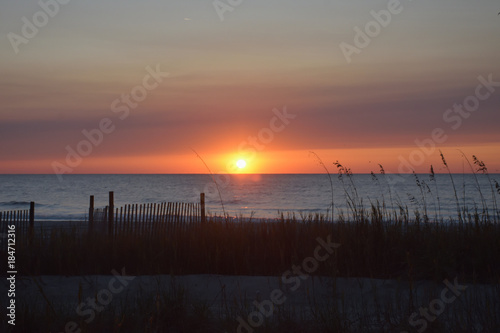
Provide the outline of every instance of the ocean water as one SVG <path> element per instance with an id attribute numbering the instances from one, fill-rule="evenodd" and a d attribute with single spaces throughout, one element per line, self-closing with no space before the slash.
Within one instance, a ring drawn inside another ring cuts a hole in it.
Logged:
<path id="1" fill-rule="evenodd" d="M 53 175 L 0 175 L 0 211 L 28 209 L 30 200 L 36 202 L 36 220 L 61 220 L 70 221 L 85 220 L 88 211 L 90 195 L 94 195 L 96 208 L 107 206 L 109 191 L 114 191 L 116 208 L 125 204 L 171 202 L 199 202 L 201 192 L 205 193 L 208 213 L 222 215 L 222 203 L 228 215 L 261 218 L 278 218 L 280 212 L 294 212 L 298 214 L 328 213 L 332 205 L 332 187 L 335 216 L 341 211 L 348 215 L 348 198 L 357 196 L 367 209 L 371 203 L 384 202 L 388 209 L 407 206 L 411 215 L 418 209 L 422 215 L 426 207 L 429 217 L 457 218 L 456 200 L 452 183 L 448 174 L 437 174 L 433 180 L 427 175 L 417 175 L 418 183 L 414 175 L 383 175 L 355 174 L 350 177 L 331 174 L 331 182 L 327 174 L 267 174 L 263 175 L 216 175 L 218 190 L 210 175 L 65 175 L 63 182 Z M 481 210 L 485 201 L 491 214 L 495 211 L 495 201 L 500 204 L 500 197 L 493 181 L 500 181 L 500 174 L 485 175 L 455 174 L 453 178 L 460 205 Z"/>

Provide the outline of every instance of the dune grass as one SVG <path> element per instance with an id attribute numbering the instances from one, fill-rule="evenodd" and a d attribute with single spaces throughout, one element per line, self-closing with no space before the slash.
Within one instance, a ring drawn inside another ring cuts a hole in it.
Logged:
<path id="1" fill-rule="evenodd" d="M 174 223 L 163 229 L 145 233 L 123 232 L 112 237 L 102 233 L 63 229 L 41 230 L 34 233 L 30 242 L 19 243 L 17 247 L 17 260 L 21 275 L 68 275 L 107 274 L 112 268 L 125 267 L 133 275 L 168 274 L 277 275 L 310 255 L 317 244 L 316 238 L 329 238 L 342 245 L 336 252 L 336 256 L 320 267 L 317 274 L 328 276 L 417 279 L 431 279 L 437 281 L 458 276 L 464 281 L 475 282 L 495 282 L 500 278 L 500 265 L 496 262 L 500 255 L 500 224 L 490 221 L 484 221 L 475 214 L 463 215 L 468 221 L 459 223 L 431 222 L 418 217 L 412 220 L 406 210 L 397 216 L 385 212 L 381 205 L 373 205 L 371 211 L 357 209 L 357 221 L 347 221 L 339 217 L 338 221 L 332 223 L 320 214 L 297 216 L 293 214 L 283 215 L 281 219 L 264 221 L 227 220 L 210 216 L 206 222 Z"/>

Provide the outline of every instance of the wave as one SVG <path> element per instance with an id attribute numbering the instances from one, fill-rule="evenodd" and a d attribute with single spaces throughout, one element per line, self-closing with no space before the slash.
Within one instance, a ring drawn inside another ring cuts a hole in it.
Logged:
<path id="1" fill-rule="evenodd" d="M 22 209 L 24 207 L 20 207 L 22 206 L 26 207 L 27 210 L 30 206 L 30 202 L 28 201 L 6 201 L 4 202 L 0 202 L 0 208 L 3 207 L 16 207 L 13 209 L 18 209 L 18 207 Z M 48 205 L 37 203 L 36 202 L 36 207 L 43 207 L 48 206 Z"/>
<path id="2" fill-rule="evenodd" d="M 22 206 L 20 205 L 27 206 L 25 205 L 29 206 L 30 204 L 30 202 L 24 201 L 10 201 L 8 202 L 0 202 L 0 206 Z"/>

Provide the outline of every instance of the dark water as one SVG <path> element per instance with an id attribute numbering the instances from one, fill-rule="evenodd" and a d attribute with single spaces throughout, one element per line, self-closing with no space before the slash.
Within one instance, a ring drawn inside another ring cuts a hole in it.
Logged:
<path id="1" fill-rule="evenodd" d="M 296 175 L 282 174 L 280 175 L 240 175 L 220 176 L 216 178 L 226 212 L 233 216 L 275 218 L 279 211 L 303 213 L 326 213 L 331 207 L 333 186 L 333 199 L 336 216 L 342 209 L 347 215 L 349 211 L 347 203 L 348 197 L 354 198 L 356 194 L 366 207 L 370 207 L 370 203 L 385 202 L 387 207 L 407 206 L 412 216 L 415 209 L 423 213 L 426 208 L 429 216 L 457 218 L 455 193 L 449 175 L 445 174 L 436 175 L 433 181 L 429 175 L 418 175 L 419 187 L 414 175 L 361 175 L 344 176 L 340 180 L 336 174 L 331 176 L 332 188 L 327 174 L 304 174 Z M 218 192 L 210 175 L 67 175 L 61 183 L 55 175 L 0 175 L 0 211 L 28 209 L 30 201 L 36 201 L 36 219 L 41 220 L 84 220 L 88 209 L 90 195 L 95 195 L 96 207 L 106 206 L 109 191 L 115 191 L 115 206 L 134 203 L 175 202 L 199 202 L 199 193 L 205 191 L 208 211 L 214 214 L 222 214 L 222 207 Z M 484 175 L 476 175 L 479 188 L 473 175 L 456 174 L 453 178 L 460 206 L 472 209 L 476 207 L 481 210 L 485 201 L 490 213 L 494 212 L 495 200 L 500 203 L 500 196 L 495 188 L 494 179 L 500 182 L 500 175 L 492 174 L 489 179 Z"/>

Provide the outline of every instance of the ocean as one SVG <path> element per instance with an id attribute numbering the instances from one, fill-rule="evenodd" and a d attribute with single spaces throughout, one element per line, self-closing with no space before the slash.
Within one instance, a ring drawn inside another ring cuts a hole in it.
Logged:
<path id="1" fill-rule="evenodd" d="M 114 192 L 115 206 L 138 203 L 181 202 L 199 202 L 201 192 L 205 193 L 208 213 L 222 216 L 223 210 L 231 216 L 261 218 L 279 218 L 280 212 L 302 214 L 329 213 L 332 205 L 332 192 L 335 217 L 342 211 L 349 216 L 349 200 L 357 197 L 364 207 L 369 208 L 371 203 L 385 203 L 387 208 L 399 210 L 399 206 L 408 207 L 411 217 L 417 209 L 422 215 L 426 208 L 429 217 L 441 217 L 447 220 L 457 218 L 457 201 L 449 174 L 436 174 L 434 179 L 429 175 L 385 175 L 355 174 L 350 177 L 324 174 L 275 174 L 253 175 L 216 175 L 217 188 L 211 176 L 188 174 L 168 175 L 66 175 L 62 182 L 54 175 L 0 175 L 0 211 L 28 209 L 30 201 L 36 202 L 36 220 L 67 221 L 77 221 L 86 220 L 90 195 L 95 195 L 95 208 L 107 206 L 109 190 Z M 494 180 L 500 181 L 500 174 L 485 175 L 454 174 L 453 179 L 459 204 L 471 210 L 477 208 L 481 211 L 485 203 L 491 215 L 500 199 Z"/>

